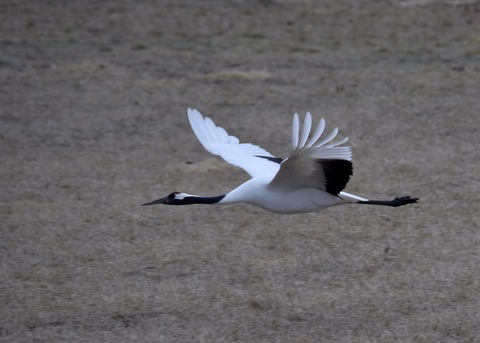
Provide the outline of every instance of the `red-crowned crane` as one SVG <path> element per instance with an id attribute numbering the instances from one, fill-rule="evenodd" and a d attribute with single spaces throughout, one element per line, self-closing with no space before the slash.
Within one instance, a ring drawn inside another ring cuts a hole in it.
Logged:
<path id="1" fill-rule="evenodd" d="M 324 138 L 320 139 L 325 128 L 325 121 L 323 118 L 312 133 L 312 116 L 307 112 L 301 130 L 298 115 L 294 113 L 291 148 L 287 159 L 277 158 L 259 146 L 248 143 L 240 143 L 237 137 L 229 135 L 222 127 L 216 126 L 210 118 L 202 116 L 198 110 L 188 108 L 189 122 L 196 136 L 206 150 L 215 155 L 222 157 L 225 161 L 246 171 L 252 178 L 226 194 L 215 196 L 201 196 L 178 192 L 174 192 L 163 198 L 146 203 L 141 206 L 158 204 L 173 205 L 246 203 L 253 204 L 272 212 L 283 214 L 289 214 L 319 211 L 332 206 L 351 203 L 389 206 L 396 207 L 408 204 L 417 203 L 418 199 L 408 196 L 398 197 L 391 200 L 370 200 L 343 191 L 352 174 L 351 147 L 341 146 L 349 139 L 347 138 L 332 142 L 338 132 L 337 127 Z"/>

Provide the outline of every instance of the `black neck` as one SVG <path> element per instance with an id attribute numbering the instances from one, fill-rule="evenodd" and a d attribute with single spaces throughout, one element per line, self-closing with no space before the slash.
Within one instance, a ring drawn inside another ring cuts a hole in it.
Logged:
<path id="1" fill-rule="evenodd" d="M 214 204 L 219 202 L 226 196 L 224 195 L 221 195 L 217 196 L 210 197 L 196 196 L 188 196 L 180 200 L 181 199 L 176 199 L 175 203 L 172 204 L 177 205 L 182 205 L 203 204 Z"/>

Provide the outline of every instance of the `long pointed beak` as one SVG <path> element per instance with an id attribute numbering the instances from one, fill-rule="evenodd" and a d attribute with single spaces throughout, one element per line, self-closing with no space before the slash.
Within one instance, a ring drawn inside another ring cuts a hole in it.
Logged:
<path id="1" fill-rule="evenodd" d="M 166 204 L 168 199 L 166 198 L 168 197 L 164 197 L 164 198 L 159 199 L 149 202 L 143 204 L 140 206 L 146 206 L 158 204 Z"/>

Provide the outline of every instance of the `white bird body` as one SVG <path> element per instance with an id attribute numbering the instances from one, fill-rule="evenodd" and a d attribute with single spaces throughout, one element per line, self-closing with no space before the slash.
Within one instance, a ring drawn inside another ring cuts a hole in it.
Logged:
<path id="1" fill-rule="evenodd" d="M 226 162 L 244 169 L 252 178 L 226 194 L 212 197 L 199 196 L 175 191 L 166 197 L 142 205 L 164 204 L 173 205 L 249 203 L 276 213 L 289 214 L 319 211 L 335 205 L 351 203 L 382 205 L 395 207 L 411 203 L 416 203 L 418 199 L 409 197 L 402 197 L 387 201 L 369 200 L 343 191 L 352 173 L 351 154 L 351 147 L 341 146 L 348 138 L 332 142 L 339 130 L 335 129 L 321 141 L 326 122 L 322 119 L 313 132 L 311 114 L 307 112 L 301 130 L 297 113 L 293 118 L 292 141 L 289 156 L 284 160 L 275 157 L 263 148 L 247 143 L 240 143 L 237 137 L 229 135 L 223 128 L 216 126 L 210 118 L 204 117 L 196 109 L 188 109 L 188 117 L 194 133 L 206 150 L 223 158 Z"/>
<path id="2" fill-rule="evenodd" d="M 321 190 L 314 188 L 304 188 L 280 187 L 267 183 L 265 180 L 251 179 L 241 185 L 225 195 L 225 197 L 221 202 L 222 204 L 245 203 L 256 205 L 271 212 L 283 214 L 289 214 L 310 212 L 319 211 L 325 208 L 342 203 L 342 199 Z"/>

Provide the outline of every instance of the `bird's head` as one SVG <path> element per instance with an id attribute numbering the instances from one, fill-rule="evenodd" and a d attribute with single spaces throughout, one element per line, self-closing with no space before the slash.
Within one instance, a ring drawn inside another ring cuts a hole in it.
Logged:
<path id="1" fill-rule="evenodd" d="M 184 199 L 187 197 L 191 196 L 190 194 L 178 192 L 173 192 L 168 195 L 168 196 L 146 203 L 145 203 L 140 206 L 146 206 L 158 204 L 173 205 L 181 205 L 185 204 Z"/>

